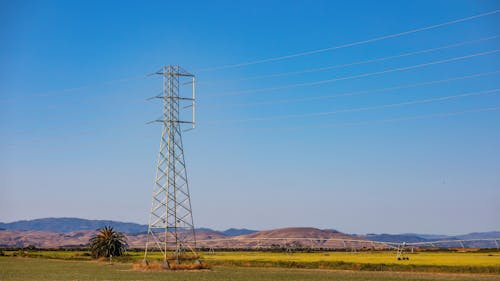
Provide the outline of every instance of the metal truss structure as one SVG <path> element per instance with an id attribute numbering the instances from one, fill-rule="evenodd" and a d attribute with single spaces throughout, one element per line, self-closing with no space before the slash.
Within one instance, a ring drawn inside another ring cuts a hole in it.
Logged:
<path id="1" fill-rule="evenodd" d="M 187 175 L 182 138 L 182 133 L 185 129 L 185 125 L 190 125 L 188 130 L 195 129 L 195 77 L 178 66 L 166 66 L 152 75 L 161 75 L 163 79 L 163 90 L 160 95 L 152 97 L 163 100 L 163 116 L 157 120 L 151 121 L 162 123 L 162 130 L 151 205 L 147 242 L 145 247 L 144 262 L 147 263 L 148 253 L 155 249 L 159 249 L 163 255 L 164 261 L 168 267 L 169 251 L 178 263 L 179 256 L 187 252 L 194 252 L 196 247 L 196 240 Z M 180 119 L 191 108 L 190 120 Z M 187 84 L 190 94 L 187 98 L 180 93 L 185 90 Z"/>

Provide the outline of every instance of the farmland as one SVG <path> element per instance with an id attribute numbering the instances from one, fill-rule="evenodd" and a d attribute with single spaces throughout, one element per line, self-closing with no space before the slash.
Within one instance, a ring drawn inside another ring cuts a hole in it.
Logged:
<path id="1" fill-rule="evenodd" d="M 454 252 L 417 252 L 409 254 L 410 260 L 406 261 L 396 261 L 394 252 L 386 251 L 380 252 L 314 252 L 310 253 L 298 252 L 294 253 L 276 252 L 229 252 L 201 253 L 203 262 L 214 268 L 222 267 L 243 268 L 257 267 L 262 268 L 289 268 L 315 270 L 340 270 L 410 272 L 469 273 L 492 274 L 500 276 L 500 251 Z M 14 251 L 6 251 L 4 259 L 35 258 L 42 260 L 58 260 L 92 262 L 89 253 L 84 251 L 35 251 L 22 252 Z M 132 263 L 139 263 L 143 257 L 143 252 L 129 252 L 124 256 L 112 260 L 118 266 L 126 265 L 130 269 Z M 152 259 L 161 259 L 160 253 L 153 253 Z"/>
<path id="2" fill-rule="evenodd" d="M 438 273 L 380 272 L 338 271 L 331 270 L 266 268 L 254 268 L 215 266 L 210 270 L 191 272 L 172 272 L 168 271 L 156 272 L 144 272 L 131 270 L 131 265 L 127 263 L 115 263 L 111 265 L 107 263 L 90 261 L 61 260 L 36 258 L 0 257 L 0 280 L 22 281 L 27 280 L 83 280 L 192 280 L 197 281 L 226 280 L 285 280 L 289 281 L 300 280 L 340 280 L 344 281 L 381 280 L 395 281 L 400 280 L 452 280 L 457 281 L 474 280 L 500 280 L 499 275 Z"/>
<path id="3" fill-rule="evenodd" d="M 211 264 L 225 265 L 248 266 L 285 267 L 324 269 L 340 269 L 374 271 L 416 271 L 439 272 L 455 272 L 500 273 L 500 253 L 447 253 L 443 252 L 439 253 L 427 252 L 412 254 L 409 261 L 397 261 L 393 252 L 362 252 L 358 253 L 334 252 L 312 253 L 296 253 L 292 254 L 280 253 L 260 253 L 256 252 L 248 253 L 232 253 L 218 253 L 214 255 L 205 255 L 205 260 Z"/>

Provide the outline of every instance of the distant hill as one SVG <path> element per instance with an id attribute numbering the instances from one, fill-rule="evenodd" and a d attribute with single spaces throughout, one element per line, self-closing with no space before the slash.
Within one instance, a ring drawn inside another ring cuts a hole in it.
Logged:
<path id="1" fill-rule="evenodd" d="M 105 225 L 109 225 L 126 234 L 129 245 L 133 248 L 143 248 L 147 238 L 147 226 L 134 223 L 128 223 L 106 220 L 89 220 L 74 218 L 46 218 L 26 221 L 21 221 L 10 223 L 1 223 L 0 228 L 6 229 L 0 231 L 0 247 L 23 247 L 29 245 L 44 248 L 71 247 L 79 247 L 87 245 L 90 237 L 95 234 L 97 229 Z M 310 247 L 312 242 L 317 247 L 341 248 L 346 245 L 339 241 L 326 241 L 330 238 L 364 240 L 359 238 L 333 230 L 323 230 L 306 227 L 296 227 L 262 231 L 258 232 L 254 230 L 234 228 L 223 231 L 216 231 L 206 228 L 198 228 L 196 234 L 198 245 L 209 247 L 252 247 L 261 246 L 282 247 L 283 243 Z M 303 241 L 299 238 L 311 238 Z M 235 240 L 224 240 L 230 237 Z"/>
<path id="2" fill-rule="evenodd" d="M 314 238 L 318 239 L 339 238 L 352 238 L 352 236 L 345 234 L 339 232 L 334 230 L 323 230 L 315 228 L 309 227 L 290 227 L 288 228 L 284 228 L 269 230 L 261 231 L 246 235 L 244 236 L 251 238 L 279 238 L 283 237 L 298 238 Z"/>
<path id="3" fill-rule="evenodd" d="M 41 231 L 64 232 L 68 232 L 86 230 L 95 230 L 104 226 L 111 226 L 120 232 L 131 233 L 147 232 L 147 225 L 143 225 L 135 223 L 122 222 L 107 220 L 91 220 L 76 218 L 41 218 L 43 219 L 24 220 L 8 223 L 0 223 L 0 228 L 8 230 L 30 230 Z"/>
<path id="4" fill-rule="evenodd" d="M 43 219 L 25 220 L 8 223 L 0 223 L 0 229 L 2 233 L 4 245 L 15 245 L 17 240 L 29 243 L 51 246 L 71 244 L 76 245 L 87 241 L 89 236 L 97 229 L 106 226 L 112 226 L 117 230 L 128 234 L 131 242 L 135 241 L 134 246 L 141 246 L 147 232 L 147 225 L 109 220 L 91 220 L 76 218 L 41 218 Z M 331 229 L 320 229 L 308 227 L 293 227 L 262 231 L 232 228 L 222 231 L 217 231 L 207 228 L 197 228 L 197 239 L 201 241 L 209 239 L 220 239 L 226 237 L 236 237 L 258 239 L 262 239 L 261 244 L 265 241 L 269 243 L 275 243 L 275 238 L 291 238 L 292 243 L 294 238 L 311 238 L 317 240 L 318 245 L 336 247 L 338 243 L 322 244 L 322 240 L 331 238 L 368 240 L 380 242 L 406 243 L 429 242 L 440 240 L 481 239 L 490 238 L 500 238 L 500 231 L 483 232 L 452 236 L 429 234 L 416 234 L 412 233 L 402 234 L 380 234 L 350 235 Z M 492 245 L 482 242 L 469 242 L 466 246 L 471 247 L 475 246 L 480 247 Z M 47 232 L 53 232 L 45 238 Z M 453 246 L 457 246 L 455 241 Z M 299 239 L 296 241 L 305 241 Z M 52 242 L 44 240 L 53 240 Z"/>
<path id="5" fill-rule="evenodd" d="M 447 235 L 431 234 L 427 234 L 409 233 L 401 234 L 401 235 L 410 236 L 414 236 L 422 238 L 430 241 L 433 240 L 433 241 L 440 240 L 450 239 L 453 236 Z"/>
<path id="6" fill-rule="evenodd" d="M 363 238 L 339 232 L 335 230 L 325 229 L 324 230 L 310 227 L 291 227 L 289 228 L 285 228 L 261 231 L 250 234 L 237 236 L 237 238 L 243 241 L 248 238 L 252 239 L 253 242 L 245 244 L 253 246 L 281 247 L 285 244 L 291 245 L 294 247 L 303 247 L 307 248 L 311 247 L 318 248 L 336 248 L 338 249 L 353 246 L 351 242 L 345 243 L 344 239 L 349 241 L 356 240 L 366 240 Z"/>
<path id="7" fill-rule="evenodd" d="M 40 231 L 63 232 L 68 232 L 89 230 L 93 231 L 104 226 L 111 226 L 120 232 L 129 233 L 147 233 L 148 227 L 149 226 L 135 223 L 106 220 L 92 220 L 77 218 L 71 218 L 45 218 L 30 220 L 24 220 L 8 223 L 4 223 L 0 222 L 0 230 L 19 230 Z M 236 236 L 254 233 L 258 231 L 253 230 L 231 228 L 223 231 L 219 231 L 220 234 L 224 236 Z M 217 232 L 209 228 L 196 228 L 196 231 L 201 232 Z"/>
<path id="8" fill-rule="evenodd" d="M 259 231 L 254 230 L 244 229 L 241 229 L 232 228 L 219 232 L 227 236 L 237 236 L 250 234 L 258 232 Z"/>
<path id="9" fill-rule="evenodd" d="M 405 242 L 409 243 L 426 242 L 430 240 L 428 240 L 418 236 L 407 234 L 400 234 L 402 235 L 396 234 L 366 234 L 368 235 L 360 236 L 361 237 L 370 240 L 380 242 L 385 242 L 400 243 Z"/>
<path id="10" fill-rule="evenodd" d="M 463 235 L 454 236 L 455 238 L 462 239 L 481 239 L 496 238 L 500 238 L 500 231 L 493 231 L 489 232 L 480 232 L 482 233 L 476 232 Z"/>
<path id="11" fill-rule="evenodd" d="M 381 242 L 387 242 L 400 243 L 404 242 L 411 243 L 426 242 L 430 242 L 444 240 L 458 240 L 479 239 L 500 238 L 500 231 L 490 231 L 492 232 L 475 233 L 471 233 L 462 235 L 452 236 L 445 235 L 425 234 L 415 234 L 411 233 L 405 234 L 369 234 L 358 236 L 369 240 Z M 492 242 L 468 242 L 465 246 L 472 247 L 492 247 Z M 443 244 L 444 246 L 455 247 L 462 245 L 457 242 L 452 242 L 454 243 Z"/>

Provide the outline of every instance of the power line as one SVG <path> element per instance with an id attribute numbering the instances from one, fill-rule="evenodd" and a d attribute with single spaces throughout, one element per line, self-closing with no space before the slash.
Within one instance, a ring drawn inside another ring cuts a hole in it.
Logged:
<path id="1" fill-rule="evenodd" d="M 476 15 L 455 20 L 433 25 L 401 32 L 399 33 L 382 36 L 360 41 L 353 42 L 341 45 L 320 49 L 308 51 L 287 55 L 255 60 L 241 63 L 231 64 L 208 68 L 198 70 L 198 72 L 212 71 L 226 69 L 234 68 L 269 62 L 283 60 L 325 52 L 349 47 L 375 42 L 387 39 L 399 37 L 414 33 L 433 29 L 445 26 L 463 22 L 487 16 L 495 14 L 499 12 L 499 10 L 494 10 L 488 12 Z"/>
<path id="2" fill-rule="evenodd" d="M 486 90 L 467 93 L 449 96 L 433 98 L 416 100 L 397 103 L 386 104 L 373 106 L 361 107 L 345 109 L 333 111 L 302 114 L 288 115 L 277 116 L 257 118 L 246 119 L 227 121 L 225 122 L 231 123 L 254 122 L 289 119 L 292 119 L 308 117 L 315 117 L 332 115 L 340 113 L 354 112 L 371 110 L 388 108 L 404 106 L 418 104 L 430 103 L 439 101 L 443 101 L 465 97 L 476 96 L 487 94 L 495 93 L 500 91 L 500 87 L 496 89 Z"/>
<path id="3" fill-rule="evenodd" d="M 393 34 L 377 37 L 370 39 L 348 43 L 346 44 L 308 51 L 294 54 L 269 58 L 234 64 L 219 66 L 197 70 L 197 72 L 205 72 L 239 67 L 256 64 L 293 58 L 303 56 L 329 51 L 340 49 L 363 44 L 375 42 L 383 40 L 402 36 L 423 31 L 472 20 L 496 14 L 496 13 L 500 12 L 500 10 L 494 10 L 488 12 L 438 24 L 415 29 Z M 146 75 L 137 75 L 118 79 L 110 80 L 87 85 L 59 90 L 51 91 L 34 95 L 31 97 L 41 97 L 50 95 L 51 93 L 70 92 L 79 90 L 99 85 L 103 85 L 129 81 L 146 78 Z M 1 99 L 0 102 L 9 100 L 9 98 Z"/>
<path id="4" fill-rule="evenodd" d="M 317 68 L 295 71 L 278 73 L 256 76 L 247 77 L 234 79 L 214 80 L 209 81 L 205 82 L 200 82 L 204 84 L 218 82 L 243 81 L 271 78 L 281 77 L 293 75 L 297 75 L 318 72 L 348 67 L 350 66 L 359 65 L 399 58 L 421 54 L 433 52 L 435 51 L 453 48 L 480 42 L 496 39 L 500 37 L 500 35 L 495 35 L 493 36 L 485 37 L 473 40 L 464 41 L 448 45 L 426 49 L 410 52 L 384 57 L 377 58 L 366 60 L 328 66 Z"/>
<path id="5" fill-rule="evenodd" d="M 404 89 L 437 84 L 480 77 L 498 74 L 500 73 L 500 69 L 495 71 L 479 73 L 475 74 L 457 77 L 453 77 L 445 79 L 437 80 L 411 84 L 407 84 L 389 87 L 349 92 L 332 95 L 326 95 L 314 97 L 303 98 L 289 99 L 285 99 L 270 101 L 266 101 L 251 103 L 228 104 L 222 105 L 215 105 L 218 107 L 237 107 L 267 105 L 288 103 L 303 102 L 322 100 L 355 95 L 374 93 L 390 91 L 395 90 Z"/>
<path id="6" fill-rule="evenodd" d="M 493 111 L 500 111 L 500 105 L 498 106 L 481 108 L 461 111 L 450 112 L 421 115 L 406 117 L 385 119 L 380 119 L 364 121 L 354 122 L 337 123 L 320 125 L 303 126 L 299 127 L 287 128 L 278 128 L 274 127 L 265 129 L 271 129 L 274 131 L 290 131 L 303 129 L 316 128 L 346 127 L 363 125 L 375 123 L 387 123 L 394 122 L 415 120 L 422 119 L 428 119 L 461 115 L 469 113 L 475 113 Z M 83 131 L 76 134 L 67 135 L 73 137 L 78 136 L 89 135 L 92 133 L 88 131 Z M 5 144 L 0 144 L 0 146 L 8 147 L 17 145 L 13 143 L 7 143 Z M 28 141 L 40 141 L 40 138 L 36 138 Z M 61 140 L 61 135 L 53 139 L 56 140 Z"/>
<path id="7" fill-rule="evenodd" d="M 99 82 L 78 87 L 67 88 L 59 90 L 49 91 L 41 93 L 37 93 L 29 95 L 30 98 L 42 97 L 46 97 L 51 96 L 55 93 L 68 93 L 85 89 L 97 86 L 103 86 L 132 81 L 144 79 L 146 77 L 143 75 L 135 75 L 137 76 L 133 76 L 122 78 Z M 6 97 L 8 98 L 0 99 L 0 102 L 5 102 L 12 99 L 13 98 Z M 24 95 L 22 96 L 26 96 L 28 95 Z"/>
<path id="8" fill-rule="evenodd" d="M 294 88 L 298 87 L 319 85 L 324 84 L 347 80 L 360 78 L 378 75 L 395 72 L 408 70 L 440 64 L 455 61 L 467 59 L 475 57 L 498 53 L 500 49 L 490 50 L 491 51 L 482 52 L 464 56 L 449 58 L 449 59 L 434 61 L 427 63 L 420 64 L 403 67 L 396 68 L 380 71 L 367 73 L 356 75 L 337 78 L 323 80 L 310 82 L 292 84 L 281 86 L 264 88 L 230 92 L 229 93 L 212 95 L 210 96 L 228 96 L 239 95 L 262 92 L 278 90 Z"/>
<path id="9" fill-rule="evenodd" d="M 387 123 L 425 119 L 440 118 L 453 116 L 466 114 L 471 113 L 478 113 L 483 112 L 498 111 L 500 110 L 500 106 L 495 106 L 493 107 L 488 107 L 468 110 L 451 112 L 420 115 L 407 117 L 396 118 L 382 119 L 353 122 L 338 123 L 321 125 L 311 126 L 305 126 L 290 128 L 272 128 L 273 131 L 279 130 L 280 131 L 290 131 L 302 129 L 312 128 L 319 129 L 323 128 L 340 127 L 348 127 L 353 126 L 366 125 L 376 123 Z"/>
<path id="10" fill-rule="evenodd" d="M 374 38 L 326 48 L 309 51 L 288 55 L 258 60 L 235 64 L 214 67 L 196 70 L 199 72 L 204 72 L 239 67 L 267 62 L 282 60 L 297 57 L 309 55 L 354 46 L 402 36 L 414 33 L 432 29 L 475 19 L 495 14 L 499 12 L 500 10 L 493 10 L 493 11 L 455 20 L 434 25 L 389 35 Z M 53 91 L 48 91 L 44 93 L 33 95 L 33 97 L 40 97 L 47 96 L 52 93 L 69 92 L 75 91 L 99 85 L 103 85 L 129 81 L 146 78 L 148 75 L 136 75 L 119 79 L 115 79 L 82 86 Z M 8 98 L 0 100 L 0 102 L 8 100 Z M 258 78 L 249 78 L 253 80 Z"/>

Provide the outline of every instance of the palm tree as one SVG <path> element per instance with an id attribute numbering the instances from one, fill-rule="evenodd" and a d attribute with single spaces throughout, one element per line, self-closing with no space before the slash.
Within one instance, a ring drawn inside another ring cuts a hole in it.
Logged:
<path id="1" fill-rule="evenodd" d="M 89 241 L 90 243 L 90 248 L 93 258 L 105 257 L 120 256 L 124 254 L 128 246 L 126 242 L 126 237 L 121 233 L 114 230 L 113 227 L 107 226 L 102 227 L 104 228 L 99 229 L 99 233 L 91 238 Z"/>

